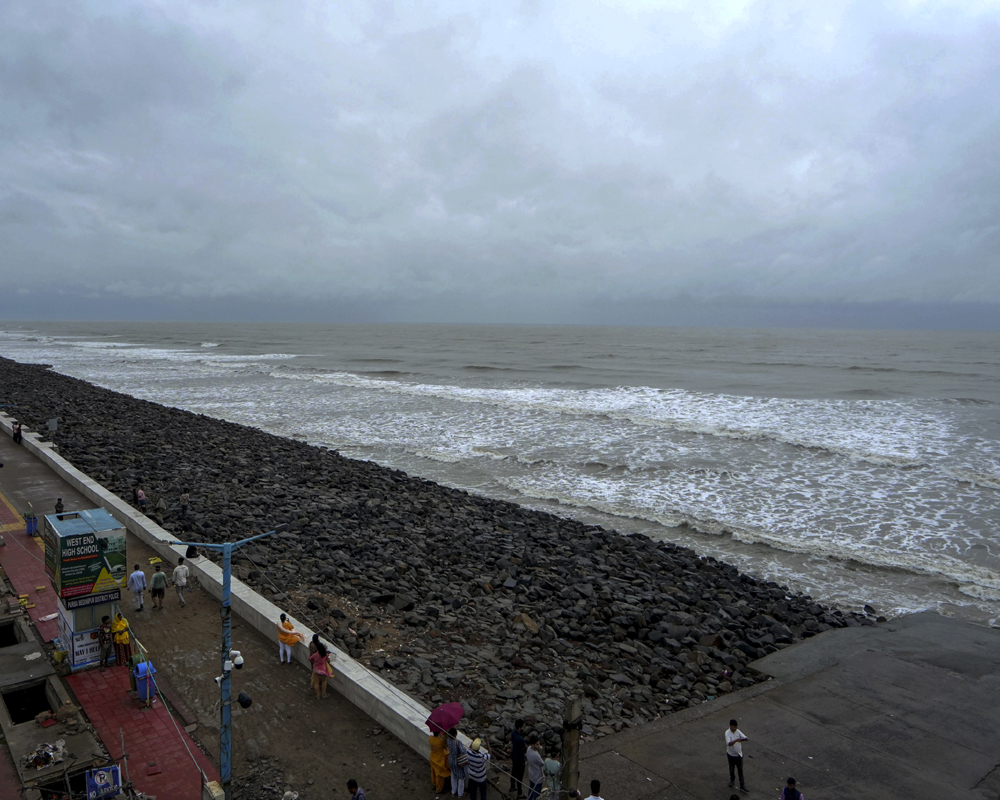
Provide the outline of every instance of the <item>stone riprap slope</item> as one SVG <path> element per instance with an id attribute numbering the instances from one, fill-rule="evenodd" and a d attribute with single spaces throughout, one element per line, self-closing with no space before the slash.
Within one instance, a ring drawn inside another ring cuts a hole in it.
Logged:
<path id="1" fill-rule="evenodd" d="M 35 366 L 0 359 L 0 398 L 29 427 L 38 431 L 51 416 L 61 420 L 55 438 L 63 455 L 122 498 L 131 499 L 132 486 L 140 480 L 153 499 L 162 498 L 148 513 L 183 539 L 217 541 L 236 539 L 289 522 L 288 530 L 254 544 L 246 580 L 299 618 L 306 616 L 334 642 L 410 694 L 431 705 L 450 699 L 466 703 L 470 730 L 488 733 L 495 743 L 518 715 L 553 739 L 568 698 L 583 697 L 585 735 L 598 737 L 756 682 L 746 664 L 798 639 L 830 628 L 871 623 L 739 573 L 734 567 L 640 536 L 625 536 L 508 503 L 485 499 L 297 441 L 126 396 Z M 177 498 L 186 486 L 192 491 L 190 521 L 179 520 Z"/>

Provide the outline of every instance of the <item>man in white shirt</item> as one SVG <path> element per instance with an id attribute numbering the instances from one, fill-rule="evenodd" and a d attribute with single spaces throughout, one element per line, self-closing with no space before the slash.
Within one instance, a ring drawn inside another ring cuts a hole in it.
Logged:
<path id="1" fill-rule="evenodd" d="M 737 720 L 731 718 L 729 727 L 725 733 L 729 774 L 729 786 L 733 788 L 735 780 L 735 772 L 738 771 L 740 786 L 740 791 L 748 791 L 744 780 L 742 742 L 749 741 L 739 729 Z"/>
<path id="2" fill-rule="evenodd" d="M 591 795 L 586 800 L 604 800 L 600 796 L 601 785 L 600 781 L 595 779 L 591 781 Z"/>
<path id="3" fill-rule="evenodd" d="M 147 584 L 146 576 L 138 564 L 134 564 L 134 572 L 130 574 L 127 583 L 128 588 L 133 594 L 136 611 L 143 611 L 143 594 Z"/>
<path id="4" fill-rule="evenodd" d="M 187 584 L 189 569 L 185 562 L 185 557 L 178 558 L 178 564 L 173 571 L 172 578 L 173 583 L 182 608 L 186 605 L 184 594 Z"/>

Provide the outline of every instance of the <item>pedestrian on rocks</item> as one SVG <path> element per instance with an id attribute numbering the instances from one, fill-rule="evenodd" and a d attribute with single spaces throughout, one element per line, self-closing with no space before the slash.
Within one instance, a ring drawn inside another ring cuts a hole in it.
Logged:
<path id="1" fill-rule="evenodd" d="M 467 752 L 467 763 L 466 767 L 467 777 L 467 784 L 470 800 L 477 800 L 477 797 L 486 800 L 487 794 L 487 764 L 491 759 L 491 754 L 487 743 L 484 751 L 483 742 L 480 738 L 476 738 Z"/>
<path id="2" fill-rule="evenodd" d="M 435 790 L 439 794 L 443 792 L 447 781 L 450 777 L 450 771 L 448 763 L 448 745 L 444 732 L 436 731 L 429 736 L 431 782 Z"/>
<path id="3" fill-rule="evenodd" d="M 145 515 L 147 505 L 147 501 L 146 494 L 141 486 L 138 486 L 136 492 L 136 498 L 138 505 L 139 510 Z"/>
<path id="4" fill-rule="evenodd" d="M 166 574 L 162 572 L 160 564 L 154 565 L 154 572 L 150 581 L 150 590 L 153 608 L 162 610 L 165 596 L 165 591 L 168 581 Z"/>
<path id="5" fill-rule="evenodd" d="M 64 511 L 64 506 L 62 498 L 57 498 L 55 505 L 55 514 L 62 514 Z"/>
<path id="6" fill-rule="evenodd" d="M 12 425 L 12 437 L 15 444 L 21 445 L 23 441 L 22 426 L 18 421 L 14 421 Z"/>
<path id="7" fill-rule="evenodd" d="M 127 583 L 128 588 L 133 594 L 136 611 L 142 611 L 144 603 L 144 594 L 147 584 L 146 576 L 138 564 L 134 564 L 134 572 L 130 574 Z"/>
<path id="8" fill-rule="evenodd" d="M 317 649 L 308 657 L 312 665 L 311 686 L 315 691 L 317 699 L 319 699 L 327 697 L 327 682 L 332 672 L 329 660 L 329 655 L 326 647 L 322 642 L 316 641 Z"/>
<path id="9" fill-rule="evenodd" d="M 172 581 L 182 609 L 186 605 L 185 592 L 187 585 L 189 573 L 189 568 L 185 562 L 185 557 L 179 557 L 177 566 L 174 569 L 172 575 Z"/>
<path id="10" fill-rule="evenodd" d="M 188 514 L 188 509 L 190 497 L 189 489 L 185 487 L 179 498 L 180 515 L 182 519 L 186 519 Z"/>
<path id="11" fill-rule="evenodd" d="M 128 622 L 123 617 L 121 612 L 117 612 L 111 627 L 114 645 L 116 665 L 128 667 L 132 656 Z"/>
<path id="12" fill-rule="evenodd" d="M 511 733 L 511 755 L 512 763 L 510 789 L 511 795 L 516 792 L 516 796 L 519 800 L 524 797 L 524 785 L 523 781 L 526 763 L 526 756 L 527 746 L 522 733 L 525 724 L 523 718 L 515 721 L 514 728 Z"/>
<path id="13" fill-rule="evenodd" d="M 600 796 L 601 784 L 600 780 L 595 779 L 591 781 L 591 794 L 586 800 L 604 800 Z"/>
<path id="14" fill-rule="evenodd" d="M 779 800 L 805 800 L 803 793 L 797 789 L 795 778 L 789 777 L 786 782 L 786 786 L 782 791 L 779 797 Z"/>
<path id="15" fill-rule="evenodd" d="M 559 755 L 559 748 L 553 746 L 544 762 L 544 785 L 549 791 L 549 798 L 559 798 L 561 791 L 561 763 L 557 760 Z"/>
<path id="16" fill-rule="evenodd" d="M 111 654 L 113 651 L 113 638 L 111 620 L 109 616 L 103 616 L 97 634 L 100 656 L 100 671 L 104 672 L 108 665 Z"/>
<path id="17" fill-rule="evenodd" d="M 527 741 L 526 761 L 529 787 L 527 800 L 537 800 L 541 793 L 544 776 L 544 759 L 542 755 L 542 747 L 538 735 L 533 733 Z"/>
<path id="18" fill-rule="evenodd" d="M 292 649 L 294 645 L 304 640 L 304 635 L 297 631 L 292 623 L 287 617 L 285 613 L 281 613 L 279 621 L 277 625 L 279 642 L 279 663 L 292 663 Z"/>
<path id="19" fill-rule="evenodd" d="M 735 783 L 735 775 L 738 771 L 740 790 L 744 792 L 748 791 L 744 777 L 742 743 L 749 740 L 738 727 L 737 719 L 731 719 L 729 726 L 725 733 L 729 774 L 729 787 L 733 787 Z"/>
<path id="20" fill-rule="evenodd" d="M 463 744 L 459 741 L 457 728 L 453 727 L 448 731 L 448 760 L 451 777 L 451 796 L 463 797 L 465 793 L 465 784 L 467 775 L 466 768 L 468 761 L 467 750 Z"/>
<path id="21" fill-rule="evenodd" d="M 366 800 L 366 796 L 363 790 L 359 786 L 356 780 L 352 778 L 348 780 L 347 785 L 348 790 L 350 791 L 352 800 Z"/>

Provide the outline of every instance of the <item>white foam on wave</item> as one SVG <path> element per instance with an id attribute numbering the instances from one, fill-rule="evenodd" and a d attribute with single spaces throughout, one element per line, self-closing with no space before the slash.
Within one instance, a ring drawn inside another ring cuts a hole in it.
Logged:
<path id="1" fill-rule="evenodd" d="M 950 459 L 982 458 L 964 465 L 980 471 L 980 482 L 993 480 L 1000 484 L 1000 467 L 991 478 L 992 466 L 1000 455 L 996 442 L 962 440 L 957 435 L 945 401 L 925 401 L 802 399 L 745 397 L 643 387 L 625 387 L 582 390 L 540 387 L 488 388 L 416 383 L 377 379 L 346 372 L 302 373 L 275 371 L 273 377 L 395 394 L 442 399 L 474 405 L 482 404 L 522 411 L 533 410 L 551 414 L 568 414 L 619 419 L 640 426 L 662 427 L 668 430 L 747 441 L 768 440 L 792 446 L 818 449 L 883 466 L 913 468 Z"/>
<path id="2" fill-rule="evenodd" d="M 782 502 L 781 496 L 751 495 L 730 487 L 670 481 L 660 486 L 609 482 L 582 475 L 562 476 L 556 469 L 545 474 L 502 478 L 501 484 L 523 496 L 672 527 L 686 525 L 705 534 L 728 535 L 746 544 L 762 544 L 783 551 L 861 563 L 870 566 L 943 576 L 963 587 L 965 595 L 992 600 L 992 594 L 1000 591 L 1000 572 L 961 559 L 960 554 L 972 545 L 993 537 L 970 535 L 960 521 L 950 530 L 908 524 L 912 521 L 901 518 L 879 525 L 878 508 L 864 509 L 856 507 L 839 511 L 843 519 L 830 519 L 837 510 L 804 494 L 794 503 Z M 773 481 L 758 475 L 763 483 L 773 489 Z M 935 517 L 935 509 L 924 509 L 925 516 Z"/>
<path id="3" fill-rule="evenodd" d="M 220 347 L 219 343 L 211 342 L 202 342 L 199 347 L 206 348 L 211 348 Z"/>

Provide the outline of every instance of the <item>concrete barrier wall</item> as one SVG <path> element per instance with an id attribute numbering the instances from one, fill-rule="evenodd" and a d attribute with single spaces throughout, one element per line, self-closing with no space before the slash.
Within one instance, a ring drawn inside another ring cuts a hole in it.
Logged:
<path id="1" fill-rule="evenodd" d="M 333 677 L 329 681 L 335 689 L 384 728 L 392 733 L 423 757 L 429 757 L 428 729 L 424 723 L 430 713 L 428 709 L 323 639 L 332 654 Z M 155 550 L 164 559 L 175 564 L 186 548 L 169 544 L 176 537 L 80 471 L 58 453 L 55 445 L 40 440 L 39 433 L 24 431 L 23 446 L 45 463 L 64 480 L 96 505 L 104 508 L 133 534 Z M 282 610 L 236 578 L 231 578 L 231 603 L 234 612 L 278 645 L 277 626 Z M 199 558 L 197 562 L 188 562 L 191 570 L 206 591 L 221 601 L 222 589 L 222 569 L 207 559 Z M 292 656 L 309 668 L 307 647 L 294 647 Z M 0 412 L 0 427 L 9 436 L 12 431 L 12 417 Z M 314 632 L 301 623 L 296 628 L 310 638 Z"/>

